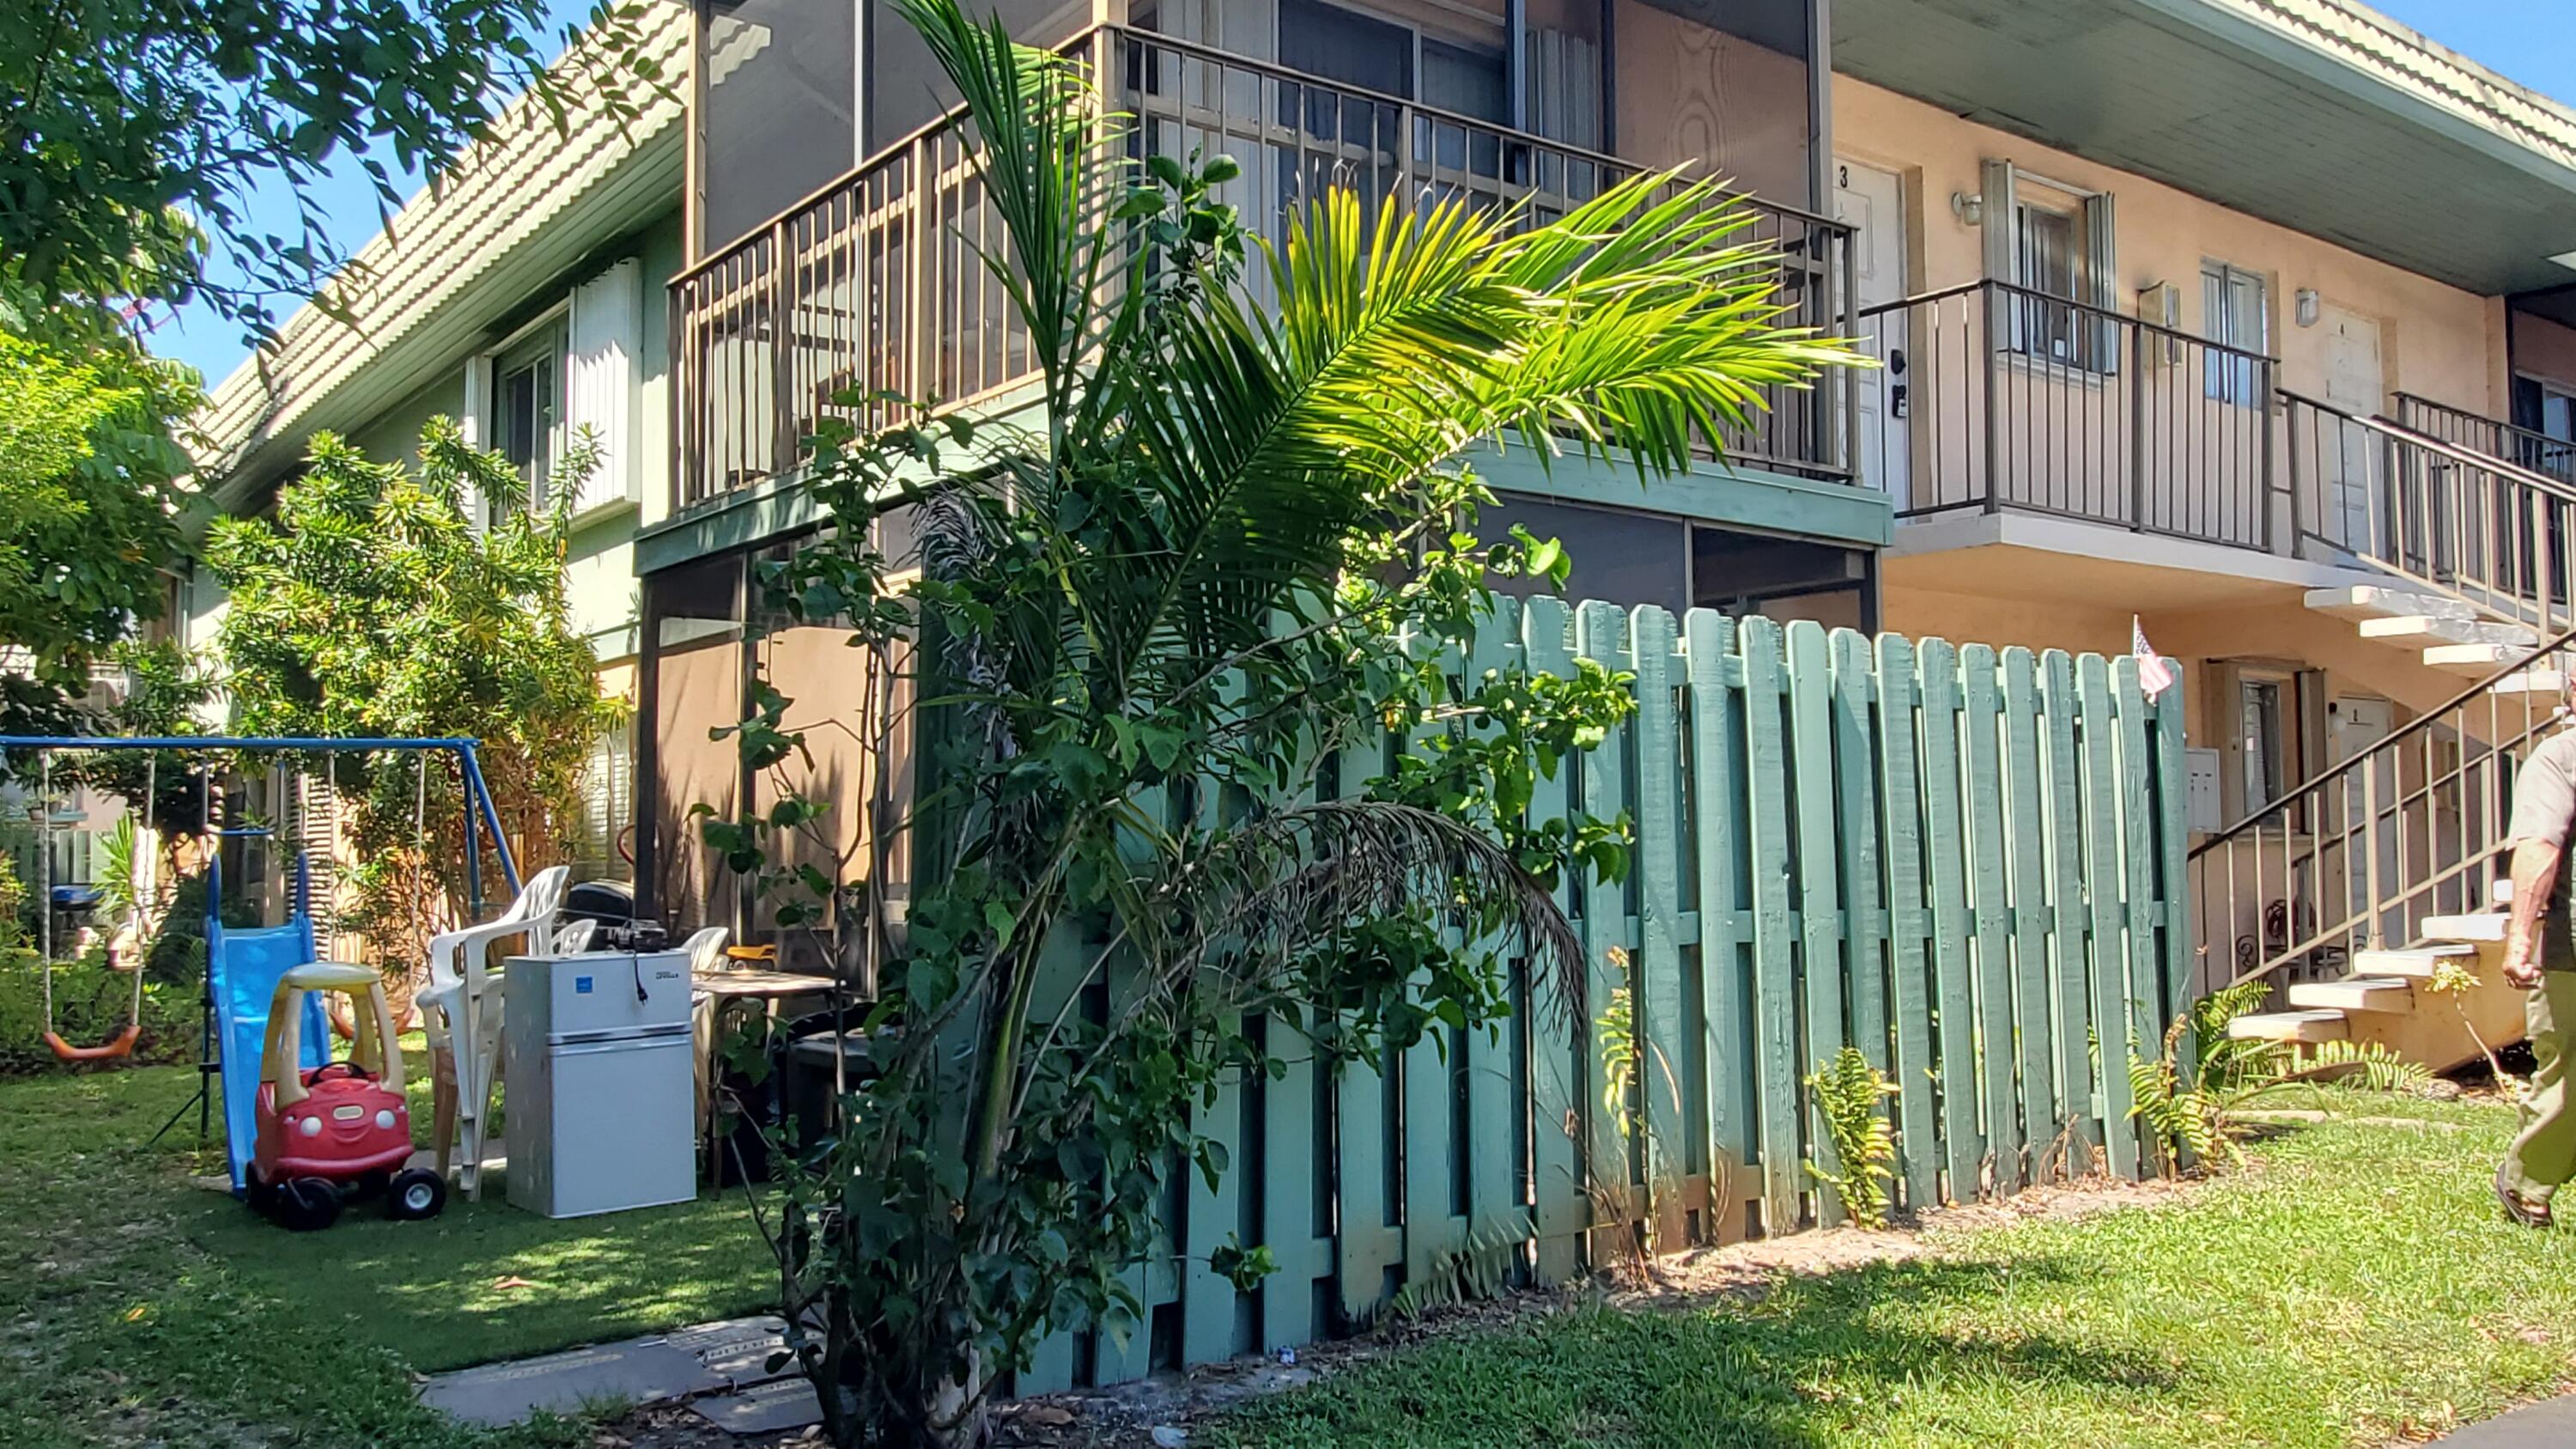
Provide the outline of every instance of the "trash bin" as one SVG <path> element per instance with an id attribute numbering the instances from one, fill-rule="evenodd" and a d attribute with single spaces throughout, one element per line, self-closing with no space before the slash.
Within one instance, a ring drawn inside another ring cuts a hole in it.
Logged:
<path id="1" fill-rule="evenodd" d="M 836 1059 L 845 1081 L 853 1085 L 877 1075 L 872 1038 L 856 1030 L 837 1033 L 827 1030 L 796 1039 L 788 1048 L 782 1084 L 782 1097 L 788 1118 L 795 1123 L 799 1152 L 809 1151 L 832 1131 Z"/>

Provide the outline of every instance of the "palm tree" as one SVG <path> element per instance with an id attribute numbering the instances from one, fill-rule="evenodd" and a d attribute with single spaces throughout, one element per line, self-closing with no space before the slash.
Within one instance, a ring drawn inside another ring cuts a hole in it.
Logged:
<path id="1" fill-rule="evenodd" d="M 968 1442 L 980 1435 L 984 1392 L 1049 1330 L 1131 1324 L 1138 1307 L 1122 1275 L 1149 1246 L 1173 1146 L 1212 1177 L 1227 1165 L 1188 1125 L 1219 1079 L 1301 1049 L 1366 1060 L 1442 1021 L 1482 1028 L 1509 1010 L 1499 962 L 1526 957 L 1545 997 L 1579 1001 L 1580 953 L 1550 891 L 1578 854 L 1615 867 L 1603 822 L 1550 831 L 1521 819 L 1528 777 L 1597 739 L 1625 704 L 1607 679 L 1451 681 L 1430 652 L 1489 610 L 1488 570 L 1549 572 L 1552 546 L 1473 536 L 1483 489 L 1457 463 L 1471 445 L 1503 444 L 1664 477 L 1761 406 L 1764 390 L 1854 360 L 1841 344 L 1778 325 L 1777 255 L 1741 239 L 1750 218 L 1711 183 L 1658 174 L 1615 186 L 1548 225 L 1452 199 L 1371 208 L 1336 190 L 1292 212 L 1257 305 L 1238 275 L 1244 232 L 1217 199 L 1225 158 L 1139 162 L 1077 67 L 968 21 L 954 0 L 899 0 L 964 101 L 974 173 L 1005 241 L 989 256 L 1038 362 L 1042 431 L 923 420 L 877 438 L 825 437 L 814 488 L 841 527 L 772 580 L 790 612 L 857 619 L 857 642 L 885 656 L 916 636 L 918 705 L 878 723 L 923 741 L 925 790 L 910 808 L 881 801 L 866 837 L 910 840 L 912 896 L 878 1011 L 900 1038 L 848 1102 L 849 1130 L 791 1189 L 782 1265 L 796 1352 L 820 1388 L 836 1442 Z M 777 847 L 825 807 L 790 795 L 787 810 L 707 831 L 774 887 L 849 898 Z M 1344 800 L 1318 773 L 1393 721 L 1448 742 Z M 920 510 L 925 579 L 896 608 L 867 524 L 898 504 Z M 755 767 L 778 766 L 801 746 L 774 691 L 740 739 Z M 1264 1255 L 1245 1246 L 1219 1269 L 1257 1277 Z"/>

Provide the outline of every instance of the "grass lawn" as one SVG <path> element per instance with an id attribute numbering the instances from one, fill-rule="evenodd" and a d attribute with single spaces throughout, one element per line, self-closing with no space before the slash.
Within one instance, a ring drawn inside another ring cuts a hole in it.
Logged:
<path id="1" fill-rule="evenodd" d="M 1580 1309 L 1508 1329 L 1429 1343 L 1250 1407 L 1193 1435 L 1194 1442 L 1270 1445 L 2122 1446 L 2342 1446 L 2417 1440 L 2557 1389 L 2576 1375 L 2576 1230 L 2539 1234 L 2502 1223 L 2488 1190 L 2512 1117 L 2506 1108 L 2318 1092 L 2296 1105 L 2446 1124 L 2450 1130 L 2337 1121 L 2295 1128 L 2254 1148 L 2255 1166 L 2170 1205 L 2069 1221 L 2035 1220 L 1943 1236 L 1933 1257 L 1791 1282 L 1757 1304 L 1668 1313 Z"/>
<path id="2" fill-rule="evenodd" d="M 758 1309 L 770 1295 L 767 1260 L 739 1196 L 648 1212 L 557 1223 L 506 1207 L 492 1182 L 480 1206 L 453 1199 L 444 1218 L 428 1224 L 394 1225 L 361 1204 L 328 1233 L 295 1236 L 258 1221 L 230 1198 L 189 1184 L 190 1173 L 221 1170 L 220 1154 L 197 1152 L 190 1122 L 155 1149 L 143 1141 L 194 1087 L 191 1067 L 0 1082 L 0 1256 L 13 1270 L 0 1276 L 0 1443 L 21 1449 L 61 1445 L 312 1443 L 433 1448 L 588 1444 L 588 1432 L 553 1423 L 496 1435 L 460 1429 L 413 1402 L 410 1372 L 541 1351 Z M 529 1280 L 529 1288 L 494 1289 L 503 1276 Z"/>

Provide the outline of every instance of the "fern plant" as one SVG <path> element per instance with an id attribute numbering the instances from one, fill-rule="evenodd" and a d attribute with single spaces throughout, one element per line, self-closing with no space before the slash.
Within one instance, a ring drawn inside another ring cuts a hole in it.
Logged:
<path id="1" fill-rule="evenodd" d="M 2302 1055 L 2280 1041 L 2229 1036 L 2229 1023 L 2263 1005 L 2270 985 L 2253 980 L 2211 993 L 2192 1004 L 2169 1025 L 2158 1060 L 2131 1057 L 2128 1068 L 2133 1104 L 2130 1114 L 2150 1130 L 2150 1138 L 2175 1166 L 2186 1158 L 2205 1164 L 2242 1165 L 2241 1114 L 2267 1095 L 2293 1085 L 2326 1080 L 2351 1081 L 2371 1091 L 2417 1089 L 2431 1079 L 2429 1070 L 2376 1043 L 2323 1042 Z"/>
<path id="2" fill-rule="evenodd" d="M 1816 1180 L 1837 1192 L 1855 1225 L 1870 1231 L 1887 1226 L 1895 1147 L 1891 1123 L 1880 1109 L 1882 1100 L 1900 1089 L 1857 1048 L 1846 1046 L 1825 1067 L 1806 1079 L 1833 1149 L 1834 1170 L 1810 1159 L 1805 1167 Z"/>

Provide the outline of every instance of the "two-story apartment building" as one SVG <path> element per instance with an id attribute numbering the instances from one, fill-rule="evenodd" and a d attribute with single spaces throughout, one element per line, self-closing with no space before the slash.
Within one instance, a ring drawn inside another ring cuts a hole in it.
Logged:
<path id="1" fill-rule="evenodd" d="M 1542 211 L 1627 168 L 1688 163 L 1737 181 L 1782 249 L 1794 317 L 1858 340 L 1882 367 L 1793 395 L 1701 475 L 1667 485 L 1496 472 L 1514 514 L 1570 543 L 1576 595 L 1730 609 L 2006 644 L 2125 651 L 2133 617 L 2186 674 L 2204 773 L 2203 828 L 2253 812 L 2539 641 L 2510 606 L 2531 552 L 2496 543 L 2514 481 L 2421 452 L 2410 427 L 2528 463 L 2576 421 L 2549 379 L 2576 374 L 2575 302 L 2549 296 L 2576 240 L 2576 122 L 2565 110 L 2342 0 L 1775 0 L 1714 6 L 1683 0 L 1026 0 L 997 7 L 1017 35 L 1081 52 L 1153 150 L 1227 152 L 1243 166 L 1233 198 L 1258 222 L 1327 182 L 1392 195 L 1465 194 Z M 756 657 L 804 647 L 756 620 L 749 562 L 812 527 L 794 489 L 796 438 L 849 386 L 1006 410 L 1028 365 L 969 249 L 984 224 L 920 45 L 883 3 L 704 4 L 688 211 L 693 260 L 672 285 L 677 422 L 672 514 L 638 544 L 646 614 L 639 812 L 666 914 L 747 918 L 748 904 L 684 843 L 680 812 L 701 799 L 730 810 L 759 790 L 704 733 L 736 711 Z"/>
<path id="2" fill-rule="evenodd" d="M 1777 245 L 1791 318 L 1853 339 L 1881 365 L 1793 393 L 1690 477 L 1662 484 L 1487 460 L 1512 515 L 1569 542 L 1575 594 L 2023 645 L 2125 651 L 2132 617 L 2183 670 L 2206 789 L 2194 823 L 2211 828 L 2260 811 L 2564 629 L 2565 589 L 2539 586 L 2576 497 L 2576 116 L 2345 0 L 1061 0 L 991 6 L 1023 39 L 1076 51 L 1152 150 L 1234 156 L 1232 199 L 1258 227 L 1325 184 L 1401 198 L 1456 194 L 1545 212 L 1635 168 L 1686 163 L 1733 179 Z M 1029 361 L 975 249 L 990 232 L 927 54 L 884 0 L 694 0 L 662 21 L 682 93 L 623 130 L 584 119 L 567 138 L 530 119 L 370 248 L 358 330 L 300 315 L 270 367 L 228 380 L 211 410 L 223 504 L 256 508 L 319 426 L 395 451 L 430 411 L 453 411 L 533 468 L 569 426 L 604 422 L 633 445 L 586 512 L 572 570 L 611 690 L 634 698 L 631 867 L 647 906 L 679 925 L 718 921 L 761 935 L 754 903 L 692 840 L 688 807 L 757 805 L 764 789 L 708 731 L 739 719 L 763 663 L 814 724 L 856 703 L 837 634 L 762 618 L 754 569 L 817 527 L 798 486 L 800 439 L 851 390 L 1024 415 Z M 600 412 L 600 318 L 625 354 L 623 420 Z M 875 778 L 823 730 L 816 769 L 829 782 Z M 2419 728 L 2457 756 L 2485 726 Z M 602 816 L 630 798 L 603 759 Z M 201 627 L 220 604 L 201 581 L 191 609 Z"/>

